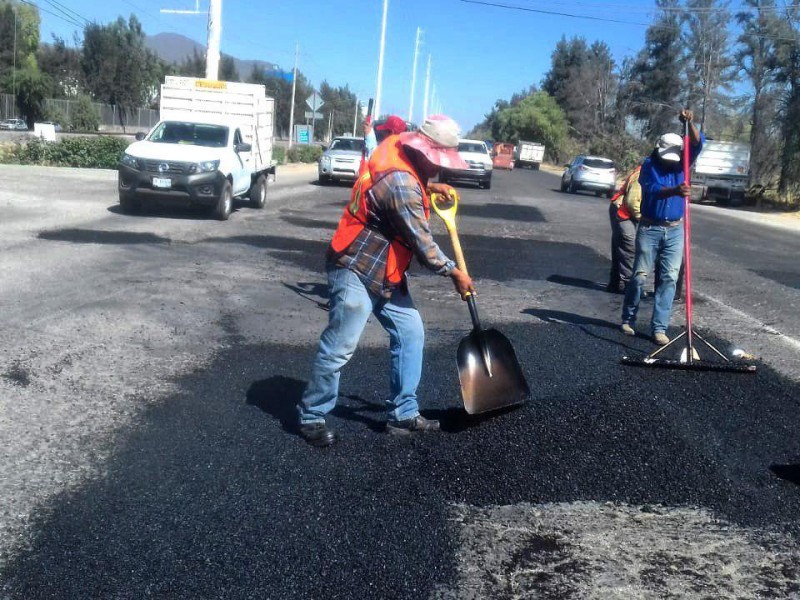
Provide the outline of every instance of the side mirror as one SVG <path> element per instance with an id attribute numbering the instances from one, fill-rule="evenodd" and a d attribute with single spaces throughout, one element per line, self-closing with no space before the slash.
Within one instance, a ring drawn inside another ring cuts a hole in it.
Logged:
<path id="1" fill-rule="evenodd" d="M 144 132 L 137 132 L 135 135 L 135 140 L 137 141 L 141 141 L 145 139 L 146 135 Z"/>
<path id="2" fill-rule="evenodd" d="M 249 152 L 253 149 L 252 148 L 251 144 L 247 143 L 240 143 L 235 146 L 235 150 L 237 153 L 242 152 Z"/>
<path id="3" fill-rule="evenodd" d="M 327 151 L 328 147 L 327 145 L 322 145 L 321 148 L 323 152 Z"/>

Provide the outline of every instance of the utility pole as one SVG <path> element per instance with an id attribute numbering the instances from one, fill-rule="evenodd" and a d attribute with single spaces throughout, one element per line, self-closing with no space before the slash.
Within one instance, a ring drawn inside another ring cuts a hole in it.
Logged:
<path id="1" fill-rule="evenodd" d="M 222 0 L 209 0 L 207 49 L 206 58 L 206 79 L 218 80 L 219 72 L 221 31 L 222 5 Z M 199 8 L 199 0 L 195 0 L 196 10 L 161 9 L 161 13 L 189 15 L 200 15 L 204 13 Z"/>
<path id="2" fill-rule="evenodd" d="M 408 121 L 413 122 L 413 112 L 415 96 L 415 92 L 418 58 L 422 30 L 419 26 L 417 29 L 414 55 L 412 73 L 412 80 L 411 84 L 410 101 Z"/>
<path id="3" fill-rule="evenodd" d="M 354 116 L 353 131 L 353 137 L 356 137 L 356 132 L 358 120 L 358 116 L 360 108 L 360 103 L 358 98 L 356 98 L 355 112 Z"/>
<path id="4" fill-rule="evenodd" d="M 374 113 L 379 118 L 381 114 L 380 109 L 381 102 L 382 82 L 386 32 L 387 22 L 388 4 L 388 0 L 384 0 L 383 7 L 382 29 L 380 45 L 376 96 L 374 106 Z"/>
<path id="5" fill-rule="evenodd" d="M 434 83 L 432 84 L 431 101 L 431 114 L 438 114 L 437 93 L 436 88 L 436 84 Z"/>
<path id="6" fill-rule="evenodd" d="M 16 71 L 17 39 L 17 10 L 15 5 L 12 5 L 14 14 L 14 30 L 13 53 L 12 83 L 12 94 L 14 98 L 14 102 L 16 102 Z"/>
<path id="7" fill-rule="evenodd" d="M 423 121 L 428 117 L 429 101 L 430 86 L 431 60 L 431 55 L 429 54 L 427 63 L 426 76 L 425 88 L 424 93 L 423 116 Z"/>
<path id="8" fill-rule="evenodd" d="M 290 112 L 289 135 L 290 137 L 288 147 L 291 148 L 293 144 L 294 113 L 295 109 L 296 82 L 297 78 L 297 73 L 299 50 L 299 43 L 296 43 L 295 59 L 293 73 L 292 90 Z"/>
<path id="9" fill-rule="evenodd" d="M 219 76 L 220 48 L 222 22 L 222 0 L 209 0 L 208 33 L 208 39 L 206 61 L 206 78 L 212 80 L 218 80 Z"/>

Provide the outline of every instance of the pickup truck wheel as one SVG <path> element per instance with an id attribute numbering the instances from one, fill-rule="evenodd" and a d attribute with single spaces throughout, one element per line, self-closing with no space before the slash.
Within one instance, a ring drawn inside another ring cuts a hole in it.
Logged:
<path id="1" fill-rule="evenodd" d="M 540 170 L 540 164 L 538 163 L 534 163 L 532 167 L 533 169 L 537 171 Z"/>
<path id="2" fill-rule="evenodd" d="M 222 188 L 217 204 L 214 209 L 214 215 L 216 219 L 223 221 L 228 219 L 232 211 L 233 201 L 232 187 L 230 182 L 226 181 Z"/>
<path id="3" fill-rule="evenodd" d="M 250 198 L 251 208 L 260 209 L 265 206 L 267 193 L 267 179 L 262 175 L 258 176 L 250 189 Z"/>
<path id="4" fill-rule="evenodd" d="M 330 176 L 328 175 L 319 175 L 318 180 L 320 185 L 326 185 L 330 184 L 331 180 Z"/>
<path id="5" fill-rule="evenodd" d="M 491 179 L 489 179 L 484 182 L 483 183 L 481 187 L 482 187 L 487 190 L 491 189 Z"/>

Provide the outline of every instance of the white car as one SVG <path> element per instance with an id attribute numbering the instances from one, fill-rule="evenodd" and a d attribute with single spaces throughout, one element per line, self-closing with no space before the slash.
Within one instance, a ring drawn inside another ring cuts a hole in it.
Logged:
<path id="1" fill-rule="evenodd" d="M 325 150 L 318 163 L 318 178 L 320 183 L 324 184 L 334 180 L 345 180 L 354 181 L 358 176 L 364 145 L 364 139 L 350 136 L 335 137 L 330 146 Z"/>
<path id="2" fill-rule="evenodd" d="M 467 164 L 469 168 L 465 170 L 442 169 L 439 176 L 439 181 L 443 183 L 454 181 L 464 181 L 476 183 L 481 188 L 490 189 L 493 169 L 492 157 L 484 141 L 464 139 L 459 141 L 458 152 Z"/>
<path id="3" fill-rule="evenodd" d="M 570 164 L 565 165 L 566 169 L 561 180 L 561 192 L 575 193 L 580 190 L 595 192 L 596 196 L 606 195 L 609 199 L 613 196 L 616 186 L 616 171 L 614 162 L 608 158 L 593 156 L 579 155 Z"/>

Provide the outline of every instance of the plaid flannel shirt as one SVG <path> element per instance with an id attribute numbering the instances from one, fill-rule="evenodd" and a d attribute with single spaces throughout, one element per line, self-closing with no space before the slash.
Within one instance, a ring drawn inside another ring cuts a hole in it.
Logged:
<path id="1" fill-rule="evenodd" d="M 395 171 L 384 177 L 369 190 L 366 203 L 368 208 L 367 225 L 345 251 L 338 256 L 329 247 L 327 263 L 354 271 L 373 294 L 389 298 L 395 287 L 385 280 L 387 257 L 391 240 L 398 238 L 403 240 L 417 257 L 421 264 L 438 274 L 447 276 L 456 265 L 441 250 L 433 239 L 424 210 L 420 185 L 407 172 Z"/>

